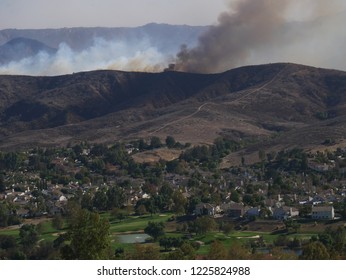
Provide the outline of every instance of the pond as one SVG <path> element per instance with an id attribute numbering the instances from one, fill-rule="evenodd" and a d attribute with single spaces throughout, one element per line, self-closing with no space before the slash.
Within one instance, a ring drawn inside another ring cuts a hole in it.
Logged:
<path id="1" fill-rule="evenodd" d="M 146 239 L 150 238 L 150 236 L 146 234 L 126 234 L 124 235 L 118 235 L 117 237 L 120 243 L 145 243 Z"/>

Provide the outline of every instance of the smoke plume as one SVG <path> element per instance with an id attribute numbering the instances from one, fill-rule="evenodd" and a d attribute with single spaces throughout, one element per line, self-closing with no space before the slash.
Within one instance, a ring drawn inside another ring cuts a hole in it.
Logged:
<path id="1" fill-rule="evenodd" d="M 19 61 L 13 61 L 5 65 L 0 65 L 0 74 L 44 75 L 52 75 L 69 74 L 75 72 L 97 70 L 102 69 L 132 71 L 149 71 L 153 72 L 162 70 L 167 63 L 165 56 L 154 47 L 150 46 L 150 44 L 144 41 L 139 42 L 135 45 L 131 46 L 123 42 L 113 42 L 98 38 L 94 40 L 94 44 L 84 50 L 80 51 L 73 50 L 66 43 L 61 43 L 56 53 L 52 55 L 45 52 L 41 52 L 34 56 L 23 59 Z"/>
<path id="2" fill-rule="evenodd" d="M 341 1 L 337 0 L 325 1 L 319 0 L 238 0 L 231 2 L 229 11 L 220 15 L 217 24 L 199 38 L 199 46 L 192 48 L 182 47 L 176 58 L 176 70 L 182 71 L 206 73 L 225 71 L 231 68 L 248 64 L 265 63 L 281 61 L 295 62 L 327 67 L 334 67 L 340 62 L 340 58 L 331 57 L 332 52 L 341 42 L 345 42 L 346 38 L 341 38 L 335 34 L 335 28 L 340 31 L 342 27 L 338 26 L 337 18 L 345 15 L 337 15 L 342 9 Z M 337 65 L 343 69 L 346 65 Z M 341 52 L 338 48 L 337 54 Z"/>
<path id="3" fill-rule="evenodd" d="M 5 65 L 0 65 L 0 74 L 53 75 L 66 74 L 75 72 L 105 69 L 132 71 L 146 71 L 155 72 L 162 71 L 167 65 L 175 63 L 175 70 L 191 72 L 210 73 L 225 71 L 239 66 L 279 62 L 289 62 L 327 68 L 346 70 L 346 47 L 346 34 L 343 30 L 346 23 L 345 0 L 229 0 L 229 9 L 219 16 L 217 24 L 211 27 L 199 37 L 196 43 L 196 37 L 189 41 L 185 41 L 189 36 L 173 39 L 162 31 L 155 36 L 134 37 L 134 39 L 122 41 L 95 38 L 93 44 L 78 49 L 74 49 L 63 42 L 54 55 L 43 52 L 19 61 L 13 61 Z M 189 46 L 185 45 L 179 50 L 180 42 L 188 42 Z M 152 26 L 153 31 L 157 28 Z"/>

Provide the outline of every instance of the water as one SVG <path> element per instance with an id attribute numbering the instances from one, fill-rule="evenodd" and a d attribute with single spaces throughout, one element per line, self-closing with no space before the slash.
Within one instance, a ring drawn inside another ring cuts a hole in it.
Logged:
<path id="1" fill-rule="evenodd" d="M 117 236 L 120 243 L 131 243 L 129 244 L 138 243 L 145 243 L 146 239 L 150 238 L 150 236 L 146 234 L 127 234 L 123 235 L 119 235 Z"/>

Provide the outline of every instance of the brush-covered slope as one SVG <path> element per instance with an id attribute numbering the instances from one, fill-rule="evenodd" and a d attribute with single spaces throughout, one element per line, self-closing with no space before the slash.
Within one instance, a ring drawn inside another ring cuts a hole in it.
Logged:
<path id="1" fill-rule="evenodd" d="M 244 67 L 213 75 L 174 72 L 154 73 L 121 72 L 117 71 L 96 71 L 63 76 L 53 77 L 0 76 L 0 144 L 3 148 L 19 146 L 65 144 L 69 142 L 84 140 L 102 142 L 142 137 L 174 135 L 178 140 L 196 143 L 210 142 L 220 134 L 236 139 L 253 138 L 261 140 L 266 139 L 266 145 L 304 146 L 309 147 L 318 145 L 327 138 L 334 138 L 336 144 L 342 144 L 346 134 L 345 124 L 346 114 L 346 72 L 322 69 L 292 64 L 271 64 L 265 65 Z"/>

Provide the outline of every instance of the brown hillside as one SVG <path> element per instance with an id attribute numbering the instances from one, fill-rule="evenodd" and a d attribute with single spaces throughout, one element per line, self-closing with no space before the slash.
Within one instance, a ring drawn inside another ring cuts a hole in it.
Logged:
<path id="1" fill-rule="evenodd" d="M 196 143 L 209 143 L 220 134 L 237 139 L 255 139 L 265 148 L 301 146 L 309 148 L 319 146 L 326 138 L 333 138 L 335 145 L 343 145 L 346 133 L 345 125 L 346 111 L 346 72 L 322 69 L 292 64 L 271 64 L 266 65 L 244 67 L 218 74 L 207 75 L 175 72 L 154 73 L 142 73 L 111 71 L 98 71 L 51 77 L 0 76 L 0 147 L 5 148 L 44 145 L 60 145 L 82 140 L 98 142 L 108 142 L 121 139 L 129 139 L 144 137 L 173 135 L 180 141 Z M 254 151 L 259 147 L 253 146 Z"/>

